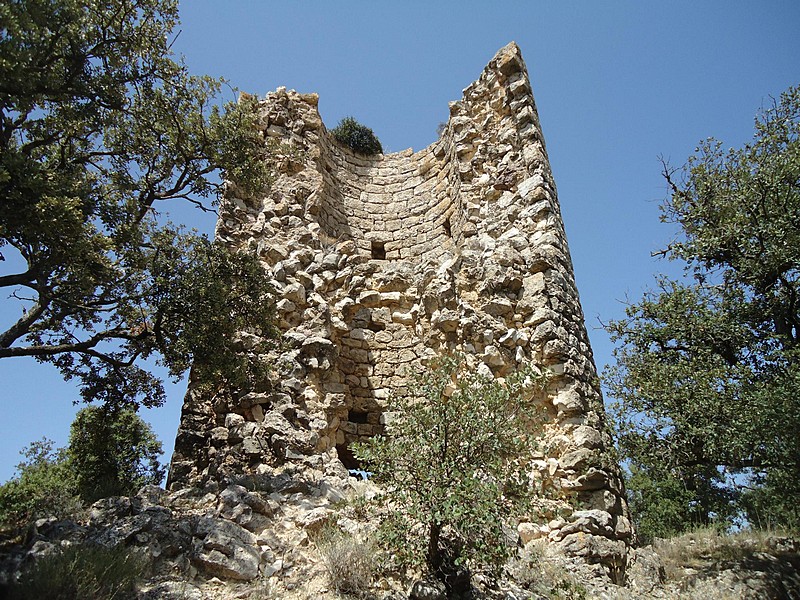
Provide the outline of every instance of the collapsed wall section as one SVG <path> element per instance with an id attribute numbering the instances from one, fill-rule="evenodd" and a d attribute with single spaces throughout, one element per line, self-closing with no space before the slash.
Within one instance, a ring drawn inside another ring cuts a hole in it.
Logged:
<path id="1" fill-rule="evenodd" d="M 264 136 L 274 147 L 279 175 L 265 198 L 238 198 L 234 185 L 221 210 L 216 237 L 233 248 L 256 249 L 278 292 L 277 312 L 283 345 L 267 358 L 275 365 L 270 379 L 257 389 L 202 391 L 189 385 L 170 473 L 170 487 L 214 487 L 245 480 L 268 489 L 288 471 L 311 487 L 346 481 L 348 468 L 358 468 L 348 448 L 354 440 L 382 433 L 388 397 L 409 394 L 408 374 L 439 353 L 463 352 L 471 369 L 499 378 L 529 363 L 552 374 L 544 402 L 549 417 L 539 454 L 531 458 L 539 480 L 563 499 L 560 509 L 541 521 L 522 521 L 519 526 L 522 542 L 545 536 L 570 553 L 619 569 L 632 535 L 617 467 L 604 458 L 609 441 L 604 424 L 602 399 L 574 277 L 556 193 L 527 73 L 518 46 L 511 44 L 500 51 L 458 102 L 450 103 L 450 117 L 440 139 L 425 150 L 364 157 L 338 144 L 324 127 L 317 109 L 317 96 L 278 89 L 261 102 Z"/>

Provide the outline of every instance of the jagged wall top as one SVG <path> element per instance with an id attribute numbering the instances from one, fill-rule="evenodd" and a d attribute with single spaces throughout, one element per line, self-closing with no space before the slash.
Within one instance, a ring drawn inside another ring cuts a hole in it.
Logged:
<path id="1" fill-rule="evenodd" d="M 319 118 L 316 94 L 301 94 L 283 89 L 270 93 L 263 102 L 269 137 L 292 143 L 299 153 L 306 152 L 318 163 L 321 181 L 308 182 L 319 188 L 310 192 L 304 207 L 305 214 L 315 219 L 325 240 L 354 240 L 360 254 L 370 257 L 373 243 L 383 244 L 387 260 L 428 257 L 436 260 L 453 243 L 459 245 L 477 233 L 476 220 L 480 217 L 481 201 L 511 190 L 519 180 L 538 175 L 538 180 L 527 181 L 528 191 L 538 189 L 543 184 L 553 190 L 551 202 L 555 202 L 555 186 L 549 173 L 543 139 L 526 69 L 519 48 L 512 42 L 497 53 L 476 82 L 465 89 L 462 100 L 449 104 L 451 116 L 441 139 L 419 152 L 406 151 L 369 157 L 354 154 L 333 140 Z M 482 197 L 465 199 L 471 188 L 488 188 Z M 493 139 L 475 143 L 487 129 L 496 133 Z M 220 236 L 229 237 L 233 232 L 221 227 Z M 286 130 L 286 120 L 293 120 L 293 131 Z M 522 150 L 508 154 L 511 147 Z M 272 195 L 282 193 L 279 185 Z M 513 201 L 508 194 L 503 203 Z"/>

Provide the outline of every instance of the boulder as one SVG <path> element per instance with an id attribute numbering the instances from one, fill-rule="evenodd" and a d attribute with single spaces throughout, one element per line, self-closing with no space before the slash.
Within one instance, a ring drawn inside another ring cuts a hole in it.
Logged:
<path id="1" fill-rule="evenodd" d="M 226 578 L 248 581 L 257 578 L 260 562 L 260 553 L 258 549 L 256 536 L 236 523 L 215 517 L 201 517 L 198 522 L 195 531 L 196 539 L 192 562 L 209 574 Z"/>

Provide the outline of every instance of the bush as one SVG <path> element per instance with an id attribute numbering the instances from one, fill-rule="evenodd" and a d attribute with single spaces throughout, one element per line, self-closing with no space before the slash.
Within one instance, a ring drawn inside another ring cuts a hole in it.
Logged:
<path id="1" fill-rule="evenodd" d="M 356 121 L 353 117 L 344 117 L 339 123 L 331 132 L 335 139 L 355 152 L 360 154 L 369 155 L 379 154 L 383 152 L 382 145 L 371 129 L 370 129 Z"/>
<path id="2" fill-rule="evenodd" d="M 41 558 L 28 570 L 23 573 L 18 583 L 10 586 L 8 600 L 75 600 L 124 600 L 136 598 L 136 583 L 143 575 L 147 567 L 147 561 L 139 554 L 119 546 L 111 549 L 100 546 L 83 545 L 70 547 L 60 552 Z"/>
<path id="3" fill-rule="evenodd" d="M 73 471 L 70 467 L 66 452 L 62 449 L 54 450 L 52 441 L 44 438 L 31 444 L 21 452 L 25 458 L 17 467 L 17 476 L 0 487 L 0 525 L 7 527 L 19 526 L 44 516 L 54 516 L 61 518 L 73 513 L 80 508 L 80 501 L 77 495 L 77 482 Z"/>
<path id="4" fill-rule="evenodd" d="M 65 517 L 75 513 L 81 507 L 81 500 L 90 503 L 101 498 L 116 495 L 131 495 L 144 485 L 161 483 L 165 471 L 157 459 L 162 453 L 161 445 L 149 425 L 132 410 L 115 408 L 90 406 L 79 411 L 71 427 L 68 449 L 53 449 L 53 442 L 45 438 L 33 443 L 22 451 L 25 458 L 17 467 L 17 476 L 0 486 L 0 525 L 8 527 L 20 526 L 37 518 L 48 516 Z"/>

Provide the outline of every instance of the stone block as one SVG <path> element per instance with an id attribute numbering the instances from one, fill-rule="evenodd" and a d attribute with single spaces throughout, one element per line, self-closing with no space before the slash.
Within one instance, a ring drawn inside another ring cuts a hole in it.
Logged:
<path id="1" fill-rule="evenodd" d="M 582 413 L 585 408 L 585 401 L 579 392 L 573 389 L 559 392 L 553 400 L 554 405 L 558 411 L 559 415 L 565 415 Z M 555 372 L 552 367 L 550 368 Z"/>
<path id="2" fill-rule="evenodd" d="M 520 541 L 523 546 L 528 544 L 530 541 L 544 537 L 549 533 L 549 527 L 540 525 L 534 523 L 526 522 L 522 522 L 518 524 L 517 529 Z"/>
<path id="3" fill-rule="evenodd" d="M 234 413 L 228 413 L 225 418 L 225 425 L 228 429 L 239 426 L 244 425 L 245 421 L 244 416 Z"/>
<path id="4" fill-rule="evenodd" d="M 254 437 L 245 437 L 242 442 L 242 451 L 247 455 L 259 455 L 263 453 L 263 449 L 258 439 Z"/>
<path id="5" fill-rule="evenodd" d="M 219 447 L 227 443 L 229 435 L 229 430 L 225 427 L 216 427 L 211 430 L 211 443 L 215 446 Z"/>
<path id="6" fill-rule="evenodd" d="M 453 332 L 457 330 L 460 321 L 459 314 L 455 311 L 445 308 L 434 312 L 431 316 L 431 324 L 438 329 L 444 332 Z"/>
<path id="7" fill-rule="evenodd" d="M 368 290 L 361 293 L 358 298 L 358 303 L 364 306 L 370 307 L 379 305 L 381 301 L 381 294 L 378 292 Z"/>
<path id="8" fill-rule="evenodd" d="M 486 364 L 492 367 L 500 367 L 505 365 L 505 360 L 501 352 L 493 345 L 485 346 L 484 352 L 483 359 Z"/>
<path id="9" fill-rule="evenodd" d="M 408 325 L 413 325 L 415 321 L 414 315 L 410 312 L 394 311 L 392 314 L 392 321 Z"/>
<path id="10" fill-rule="evenodd" d="M 193 555 L 193 562 L 209 574 L 228 578 L 248 581 L 254 579 L 258 576 L 258 569 L 260 562 L 260 554 L 257 549 L 257 539 L 254 534 L 234 523 L 224 519 L 212 517 L 201 517 L 198 522 L 194 534 L 202 541 L 202 550 Z"/>
<path id="11" fill-rule="evenodd" d="M 372 424 L 366 423 L 361 423 L 357 425 L 357 429 L 356 433 L 360 436 L 370 436 L 374 435 L 374 429 Z"/>

